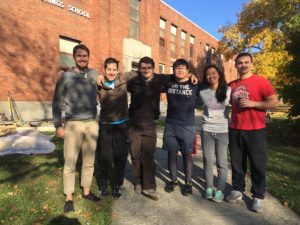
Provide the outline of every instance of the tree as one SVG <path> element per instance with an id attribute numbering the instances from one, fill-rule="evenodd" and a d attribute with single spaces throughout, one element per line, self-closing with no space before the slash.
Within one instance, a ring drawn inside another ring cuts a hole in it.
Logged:
<path id="1" fill-rule="evenodd" d="M 290 116 L 300 115 L 300 102 L 295 100 L 299 95 L 294 99 L 295 92 L 291 91 L 300 86 L 299 59 L 299 47 L 299 43 L 300 19 L 300 0 L 253 0 L 248 2 L 244 5 L 242 10 L 238 15 L 238 23 L 222 27 L 220 30 L 223 34 L 223 36 L 219 43 L 219 47 L 218 51 L 223 53 L 226 58 L 234 57 L 238 52 L 245 51 L 253 52 L 255 67 L 255 72 L 263 75 L 271 79 L 280 93 L 291 106 Z"/>
<path id="2" fill-rule="evenodd" d="M 289 36 L 289 41 L 286 45 L 286 49 L 292 57 L 292 61 L 291 59 L 284 68 L 287 74 L 286 79 L 282 79 L 278 82 L 282 85 L 279 86 L 279 91 L 284 99 L 291 105 L 291 108 L 288 115 L 292 117 L 300 115 L 300 97 L 299 99 L 300 93 L 300 54 L 300 14 L 296 14 L 286 26 L 286 31 L 288 38 Z"/>

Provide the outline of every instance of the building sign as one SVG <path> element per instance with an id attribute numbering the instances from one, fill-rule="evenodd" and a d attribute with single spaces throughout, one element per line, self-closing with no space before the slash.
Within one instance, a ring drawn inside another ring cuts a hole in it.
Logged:
<path id="1" fill-rule="evenodd" d="M 89 12 L 86 11 L 76 7 L 70 4 L 67 7 L 67 9 L 71 12 L 87 18 L 90 19 L 90 15 Z M 65 3 L 63 1 L 57 0 L 42 0 L 42 1 L 53 5 L 63 9 L 65 8 Z"/>

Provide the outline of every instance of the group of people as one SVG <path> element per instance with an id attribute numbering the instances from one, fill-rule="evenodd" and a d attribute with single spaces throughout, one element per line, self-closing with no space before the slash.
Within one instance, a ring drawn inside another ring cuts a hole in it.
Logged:
<path id="1" fill-rule="evenodd" d="M 80 150 L 82 155 L 81 185 L 83 189 L 83 198 L 95 202 L 111 194 L 115 200 L 121 197 L 121 187 L 124 181 L 125 169 L 127 158 L 129 151 L 131 156 L 134 190 L 154 200 L 159 200 L 155 178 L 156 168 L 154 153 L 156 148 L 156 122 L 160 113 L 160 93 L 166 93 L 168 106 L 163 141 L 163 149 L 168 152 L 168 169 L 170 173 L 170 181 L 165 184 L 165 192 L 173 192 L 180 184 L 177 178 L 177 155 L 180 150 L 183 159 L 185 182 L 182 188 L 182 194 L 186 196 L 192 194 L 192 186 L 193 158 L 195 130 L 195 109 L 196 103 L 199 99 L 204 106 L 201 133 L 204 161 L 204 167 L 206 186 L 205 197 L 220 203 L 224 198 L 224 194 L 227 178 L 227 149 L 230 144 L 233 189 L 226 199 L 230 203 L 242 198 L 245 185 L 245 177 L 248 157 L 250 162 L 253 199 L 252 211 L 261 212 L 265 189 L 265 177 L 267 154 L 267 147 L 265 125 L 265 109 L 276 107 L 278 101 L 274 90 L 268 80 L 252 73 L 252 56 L 248 53 L 240 53 L 236 58 L 236 67 L 240 77 L 227 85 L 223 71 L 215 65 L 208 65 L 204 70 L 203 82 L 199 84 L 196 76 L 189 74 L 189 63 L 183 59 L 177 59 L 173 65 L 174 75 L 154 74 L 155 63 L 151 57 L 144 57 L 140 59 L 138 72 L 119 73 L 119 62 L 113 58 L 107 58 L 104 63 L 103 75 L 98 75 L 97 71 L 88 67 L 90 51 L 84 44 L 79 44 L 72 49 L 76 67 L 63 73 L 57 82 L 53 102 L 53 118 L 57 136 L 64 138 L 64 156 L 65 160 L 63 175 L 64 193 L 66 197 L 64 212 L 75 211 L 72 196 L 74 192 L 76 163 Z M 91 192 L 90 188 L 94 172 L 95 157 L 98 165 L 98 176 L 100 192 L 99 198 Z M 218 174 L 218 182 L 215 188 L 213 182 L 213 171 L 215 155 Z M 96 121 L 97 109 L 97 94 L 101 107 L 99 121 Z M 131 93 L 131 102 L 128 110 L 127 92 Z M 230 125 L 228 117 L 230 103 L 232 107 L 232 111 Z M 64 104 L 65 120 L 62 124 L 62 103 Z"/>

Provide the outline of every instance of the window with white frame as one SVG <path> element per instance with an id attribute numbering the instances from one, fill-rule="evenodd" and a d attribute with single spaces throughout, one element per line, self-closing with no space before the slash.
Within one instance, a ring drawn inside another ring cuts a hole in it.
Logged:
<path id="1" fill-rule="evenodd" d="M 181 51 L 181 55 L 185 56 L 186 48 L 186 32 L 185 31 L 181 31 L 181 49 L 180 47 Z"/>
<path id="2" fill-rule="evenodd" d="M 176 52 L 176 39 L 177 27 L 175 25 L 171 25 L 171 30 L 170 45 L 170 49 L 172 52 Z"/>
<path id="3" fill-rule="evenodd" d="M 195 37 L 191 35 L 190 38 L 190 57 L 192 58 L 194 55 L 194 43 Z"/>
<path id="4" fill-rule="evenodd" d="M 130 37 L 135 39 L 139 39 L 139 24 L 140 4 L 140 0 L 130 0 L 130 20 L 129 31 L 129 35 Z"/>
<path id="5" fill-rule="evenodd" d="M 74 40 L 70 38 L 60 36 L 59 39 L 59 61 L 59 68 L 63 70 L 65 70 L 70 68 L 75 67 L 75 62 L 73 56 L 73 49 L 76 45 L 80 44 L 80 41 Z"/>
<path id="6" fill-rule="evenodd" d="M 160 18 L 160 37 L 159 42 L 160 46 L 165 47 L 165 34 L 166 20 L 165 20 L 162 18 Z"/>
<path id="7" fill-rule="evenodd" d="M 164 74 L 165 72 L 165 65 L 160 63 L 159 66 L 159 72 L 160 74 Z"/>

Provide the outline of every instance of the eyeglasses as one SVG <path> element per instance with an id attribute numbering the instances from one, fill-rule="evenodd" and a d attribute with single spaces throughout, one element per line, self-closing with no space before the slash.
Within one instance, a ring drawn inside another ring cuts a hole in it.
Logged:
<path id="1" fill-rule="evenodd" d="M 176 66 L 175 70 L 185 70 L 188 69 L 184 66 L 180 67 L 181 66 L 177 67 Z"/>

